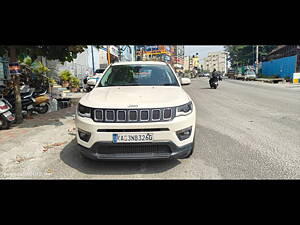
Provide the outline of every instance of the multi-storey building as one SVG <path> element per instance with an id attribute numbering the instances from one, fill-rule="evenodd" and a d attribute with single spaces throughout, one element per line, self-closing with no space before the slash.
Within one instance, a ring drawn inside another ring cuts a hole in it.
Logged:
<path id="1" fill-rule="evenodd" d="M 219 52 L 213 52 L 208 54 L 208 57 L 204 58 L 203 61 L 203 69 L 211 72 L 215 69 L 220 72 L 226 72 L 227 70 L 227 53 L 223 51 Z"/>
<path id="2" fill-rule="evenodd" d="M 182 45 L 175 45 L 174 50 L 174 57 L 173 55 L 174 66 L 175 66 L 179 68 L 183 68 L 184 66 L 184 46 Z"/>

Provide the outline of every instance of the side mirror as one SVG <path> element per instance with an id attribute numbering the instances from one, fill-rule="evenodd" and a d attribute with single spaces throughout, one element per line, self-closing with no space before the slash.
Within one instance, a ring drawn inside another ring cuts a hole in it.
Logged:
<path id="1" fill-rule="evenodd" d="M 191 79 L 187 78 L 181 78 L 181 85 L 189 85 L 191 83 Z"/>

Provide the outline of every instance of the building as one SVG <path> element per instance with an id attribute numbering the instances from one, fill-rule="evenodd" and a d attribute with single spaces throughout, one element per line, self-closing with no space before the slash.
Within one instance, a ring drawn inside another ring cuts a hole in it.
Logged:
<path id="1" fill-rule="evenodd" d="M 195 57 L 195 55 L 193 55 L 191 59 L 192 61 L 192 69 L 197 68 L 198 70 L 199 66 L 199 61 L 198 52 Z"/>
<path id="2" fill-rule="evenodd" d="M 183 69 L 184 65 L 184 45 L 175 45 L 174 48 L 174 54 L 173 59 L 174 67 L 177 68 Z"/>
<path id="3" fill-rule="evenodd" d="M 189 56 L 185 56 L 184 59 L 184 68 L 183 66 L 184 71 L 189 71 L 190 69 L 190 57 Z"/>
<path id="4" fill-rule="evenodd" d="M 268 54 L 263 60 L 262 64 L 261 65 L 262 74 L 268 76 L 277 76 L 283 78 L 287 78 L 292 79 L 294 73 L 299 73 L 300 71 L 300 45 L 280 45 L 275 49 Z"/>
<path id="5" fill-rule="evenodd" d="M 92 46 L 88 46 L 88 48 L 83 52 L 78 54 L 76 58 L 71 62 L 60 63 L 58 60 L 48 60 L 43 57 L 41 57 L 37 60 L 40 60 L 44 65 L 50 69 L 49 76 L 58 78 L 58 75 L 61 70 L 68 70 L 75 76 L 81 80 L 85 77 L 87 73 L 92 74 L 93 74 L 96 69 L 100 68 L 99 60 L 100 59 L 99 52 L 99 51 L 96 47 Z"/>
<path id="6" fill-rule="evenodd" d="M 228 53 L 224 51 L 219 51 L 221 52 L 214 52 L 208 53 L 208 57 L 204 58 L 203 61 L 203 68 L 204 70 L 212 72 L 215 69 L 220 72 L 226 72 L 227 70 L 228 65 L 227 64 L 227 57 Z"/>

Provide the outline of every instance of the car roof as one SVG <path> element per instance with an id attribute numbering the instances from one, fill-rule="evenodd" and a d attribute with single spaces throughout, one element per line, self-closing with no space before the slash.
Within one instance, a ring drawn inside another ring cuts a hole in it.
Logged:
<path id="1" fill-rule="evenodd" d="M 144 65 L 167 65 L 167 63 L 158 61 L 129 61 L 127 62 L 117 62 L 112 64 L 112 66 L 117 65 L 137 65 L 135 64 Z"/>

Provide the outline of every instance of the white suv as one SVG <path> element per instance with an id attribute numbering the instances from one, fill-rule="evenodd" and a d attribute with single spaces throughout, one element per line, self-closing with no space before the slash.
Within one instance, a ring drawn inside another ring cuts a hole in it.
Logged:
<path id="1" fill-rule="evenodd" d="M 189 84 L 191 81 L 187 78 L 181 78 L 181 83 L 171 66 L 163 62 L 138 61 L 136 62 L 129 62 L 115 63 L 111 65 L 105 70 L 101 80 L 96 83 L 94 89 L 80 99 L 76 112 L 77 142 L 80 146 L 81 152 L 84 156 L 94 159 L 154 159 L 177 158 L 187 158 L 192 154 L 194 146 L 195 123 L 196 117 L 195 107 L 193 101 L 183 89 L 180 84 Z"/>

